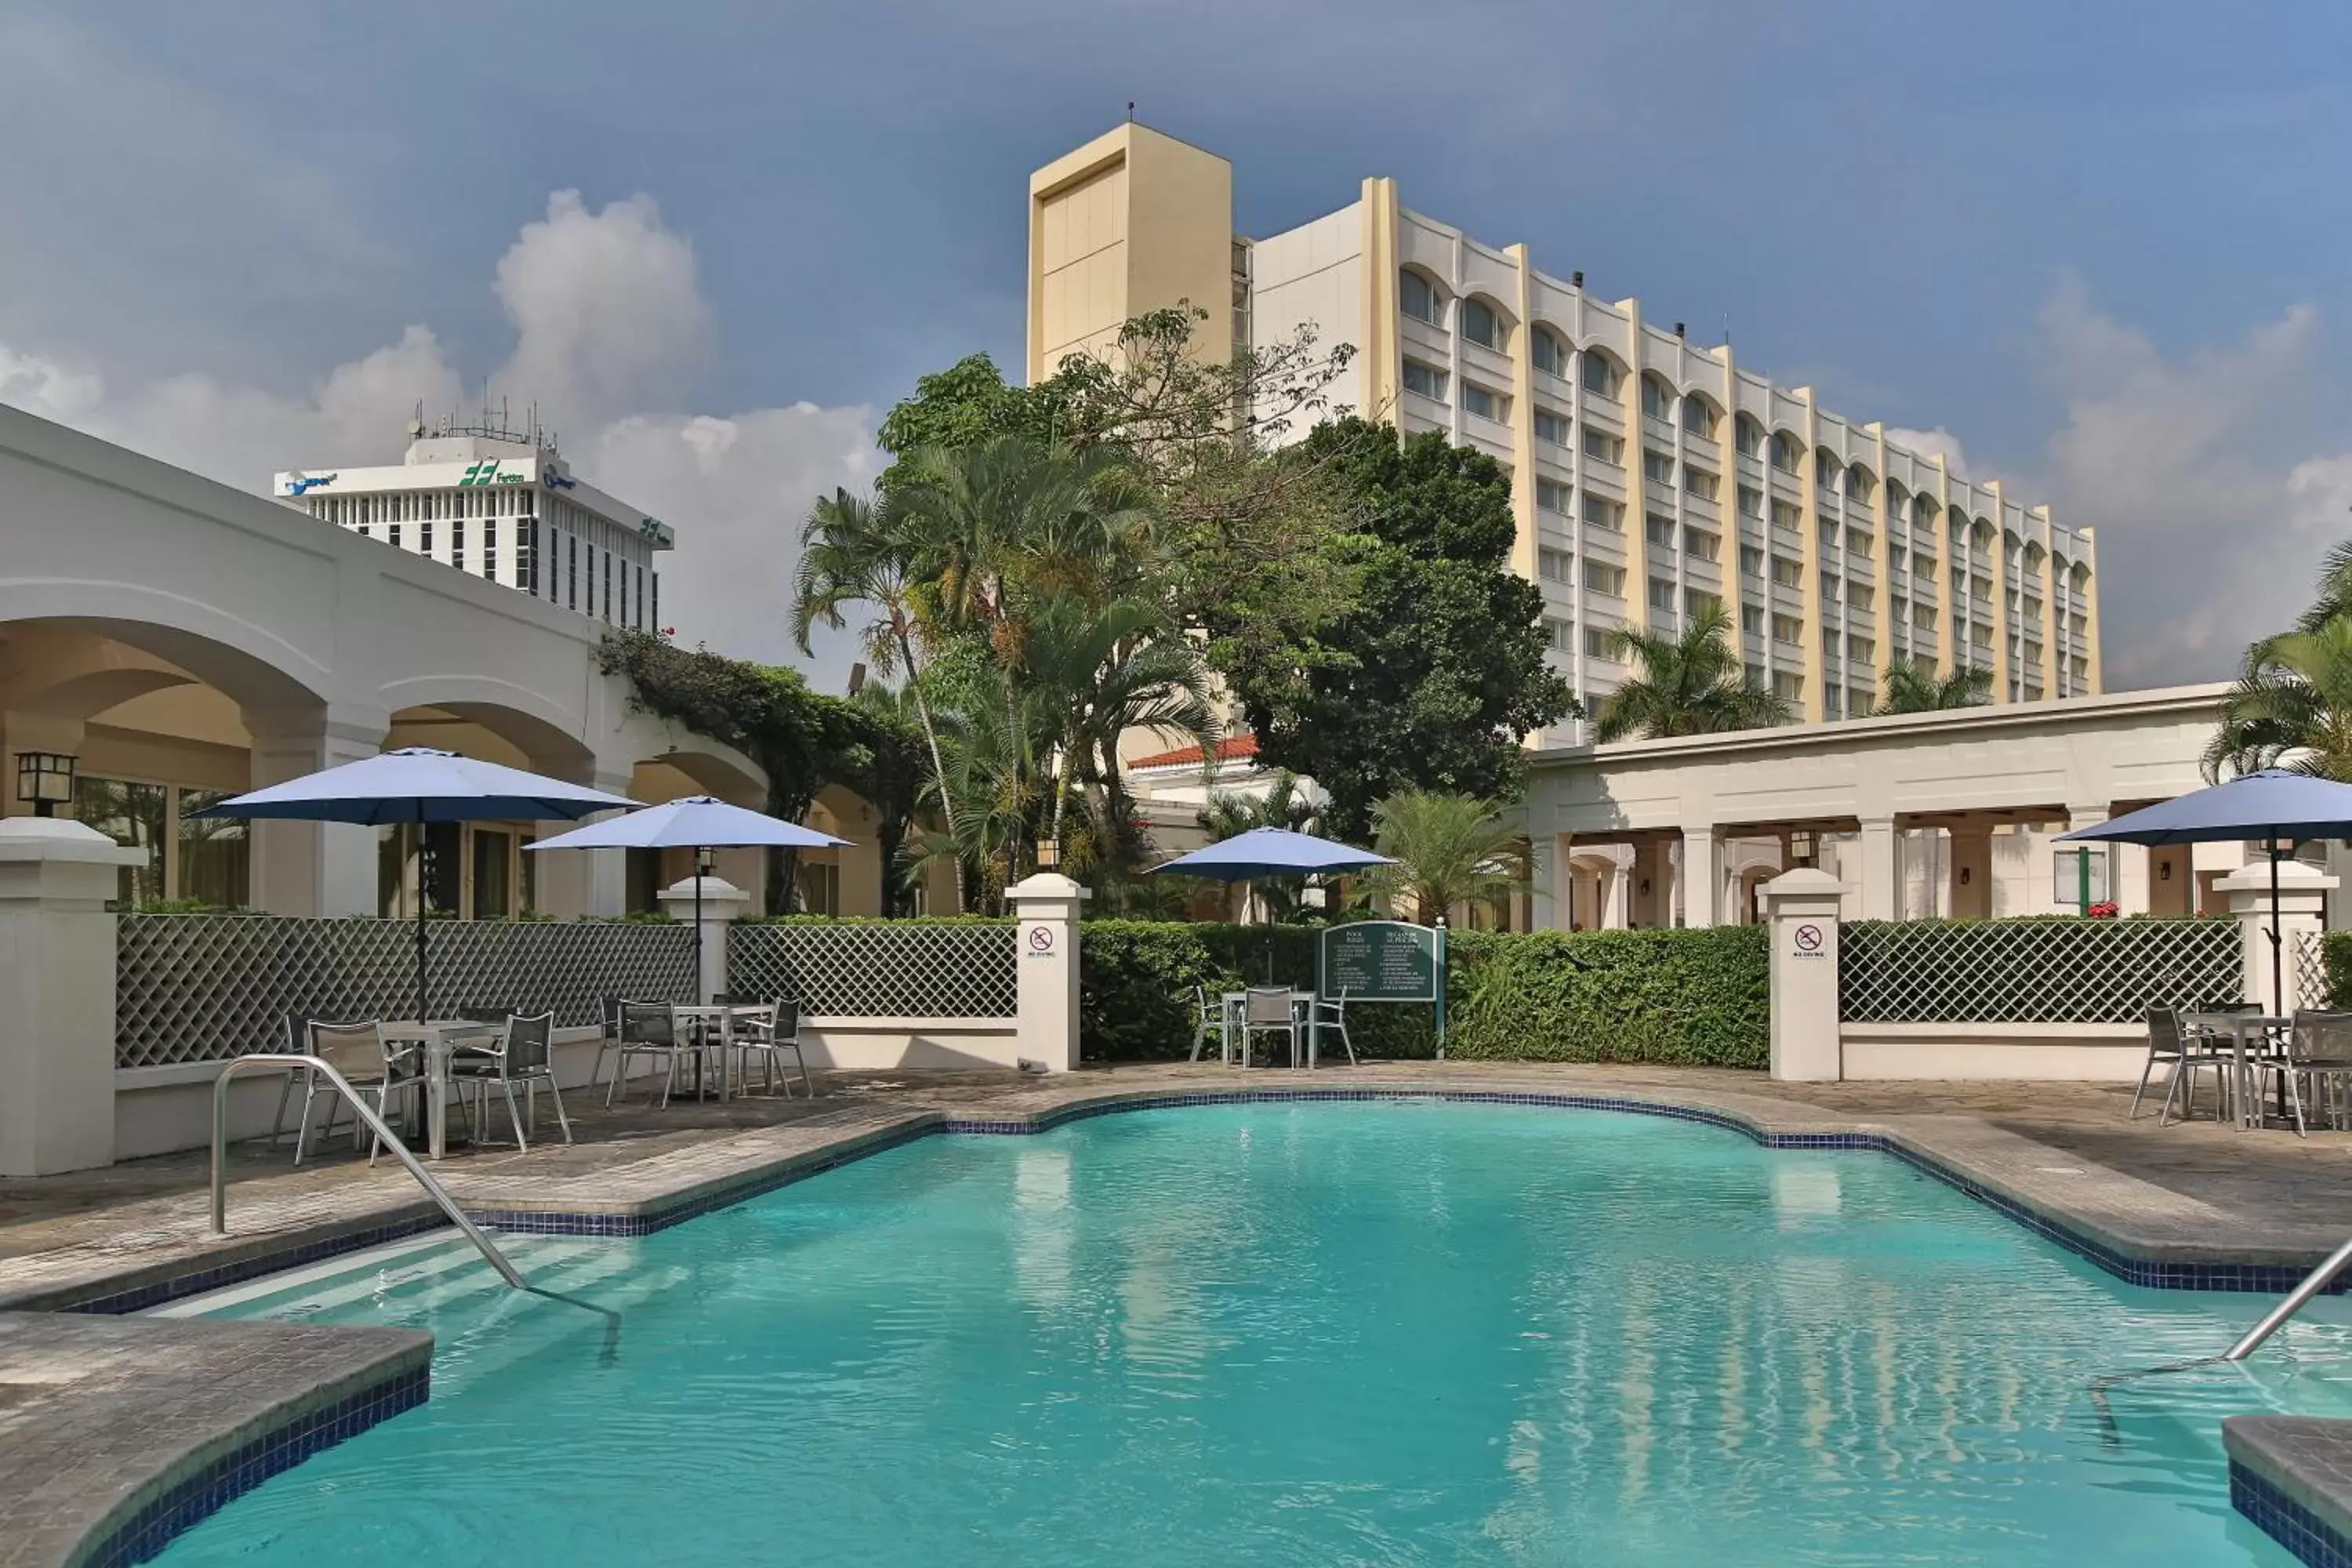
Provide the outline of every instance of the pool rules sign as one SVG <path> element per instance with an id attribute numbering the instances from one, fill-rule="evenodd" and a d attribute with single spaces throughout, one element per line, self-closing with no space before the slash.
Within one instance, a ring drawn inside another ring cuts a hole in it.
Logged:
<path id="1" fill-rule="evenodd" d="M 1324 929 L 1318 948 L 1318 994 L 1333 1000 L 1344 995 L 1348 1003 L 1423 1003 L 1434 1005 L 1438 1056 L 1444 1056 L 1444 929 L 1395 921 L 1371 921 L 1341 924 Z"/>

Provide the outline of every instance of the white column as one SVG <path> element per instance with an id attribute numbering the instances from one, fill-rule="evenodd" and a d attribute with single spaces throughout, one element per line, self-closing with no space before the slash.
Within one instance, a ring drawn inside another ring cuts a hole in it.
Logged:
<path id="1" fill-rule="evenodd" d="M 1721 917 L 1718 907 L 1721 891 L 1723 845 L 1711 824 L 1687 825 L 1682 830 L 1681 878 L 1684 925 L 1694 928 L 1714 926 Z"/>
<path id="2" fill-rule="evenodd" d="M 1624 930 L 1631 924 L 1630 865 L 1618 860 L 1602 875 L 1604 881 L 1596 929 L 1608 930 Z"/>
<path id="3" fill-rule="evenodd" d="M 1762 889 L 1769 931 L 1770 1075 L 1773 1079 L 1792 1081 L 1837 1081 L 1842 1076 L 1839 1001 L 1839 910 L 1849 888 L 1827 873 L 1809 867 L 1785 872 L 1766 883 Z"/>
<path id="4" fill-rule="evenodd" d="M 1573 899 L 1567 837 L 1537 837 L 1530 840 L 1528 903 L 1530 930 L 1568 930 L 1572 921 Z"/>
<path id="5" fill-rule="evenodd" d="M 144 851 L 119 847 L 95 830 L 68 818 L 19 817 L 0 822 L 0 996 L 7 999 L 0 1010 L 0 1176 L 33 1176 L 111 1164 L 115 1147 L 116 921 L 104 904 L 116 892 L 118 867 L 144 860 Z"/>
<path id="6" fill-rule="evenodd" d="M 1091 891 L 1058 873 L 1040 872 L 1012 887 L 1006 894 L 1016 914 L 1015 936 L 1019 1055 L 1024 1063 L 1035 1062 L 1053 1072 L 1075 1070 L 1080 1062 L 1079 979 L 1079 914 Z"/>
<path id="7" fill-rule="evenodd" d="M 746 912 L 753 899 L 747 891 L 716 876 L 688 877 L 661 890 L 657 896 L 666 914 L 683 924 L 700 921 L 700 964 L 698 994 L 703 1000 L 729 990 L 729 928 Z M 553 854 L 576 852 L 549 851 Z"/>
<path id="8" fill-rule="evenodd" d="M 560 919 L 616 916 L 626 912 L 627 885 L 627 851 L 620 849 L 551 852 L 539 857 L 535 896 L 542 910 Z M 587 779 L 575 781 L 607 793 L 626 795 L 630 789 L 631 774 L 597 770 Z M 550 834 L 565 830 L 571 824 L 546 825 L 541 830 Z M 611 814 L 597 814 L 582 820 L 585 822 L 605 821 Z"/>
<path id="9" fill-rule="evenodd" d="M 2300 944 L 2324 929 L 2326 895 L 2338 885 L 2337 878 L 2297 859 L 2283 858 L 2277 866 L 2278 931 L 2282 941 L 2278 968 L 2284 995 L 2273 990 L 2273 908 L 2271 871 L 2267 857 L 2253 860 L 2217 882 L 2241 928 L 2244 971 L 2243 999 L 2258 1002 L 2268 1014 L 2284 1015 L 2300 1006 L 2325 1006 L 2324 996 L 2303 997 L 2297 973 Z"/>
<path id="10" fill-rule="evenodd" d="M 1893 817 L 1863 818 L 1860 823 L 1860 874 L 1861 916 L 1866 920 L 1894 920 L 1901 918 L 1901 871 L 1897 836 Z"/>
<path id="11" fill-rule="evenodd" d="M 379 913 L 378 829 L 371 826 L 296 821 L 255 820 L 250 826 L 250 897 L 254 908 L 273 913 L 329 918 Z M 250 786 L 259 788 L 376 755 L 382 748 L 389 720 L 374 714 L 329 712 L 273 716 L 250 711 L 244 715 L 252 737 L 249 768 Z"/>

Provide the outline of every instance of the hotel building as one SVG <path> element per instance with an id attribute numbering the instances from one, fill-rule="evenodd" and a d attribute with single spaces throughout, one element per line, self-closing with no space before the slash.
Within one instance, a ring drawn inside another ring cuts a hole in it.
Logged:
<path id="1" fill-rule="evenodd" d="M 493 425 L 454 426 L 446 422 L 433 434 L 413 422 L 405 460 L 397 466 L 287 470 L 275 475 L 273 491 L 321 521 L 528 594 L 542 602 L 621 627 L 659 629 L 659 580 L 654 553 L 675 546 L 669 527 L 575 478 L 550 436 Z"/>
<path id="2" fill-rule="evenodd" d="M 1619 626 L 1668 633 L 1704 605 L 1732 612 L 1746 665 L 1811 722 L 1869 712 L 1893 661 L 1989 671 L 1998 704 L 2097 694 L 2102 689 L 2095 538 L 1988 480 L 1960 477 L 1937 454 L 1821 405 L 1811 387 L 1785 387 L 1737 361 L 1729 345 L 1697 346 L 1679 323 L 1648 321 L 1637 298 L 1607 299 L 1538 268 L 1525 244 L 1496 247 L 1403 205 L 1393 179 L 1368 178 L 1352 203 L 1286 232 L 1253 239 L 1232 231 L 1232 165 L 1223 158 L 1129 122 L 1041 168 L 1031 176 L 1027 374 L 1034 384 L 1072 353 L 1105 349 L 1133 314 L 1185 301 L 1212 311 L 1198 332 L 1204 355 L 1281 342 L 1311 324 L 1320 342 L 1359 350 L 1330 391 L 1334 403 L 1488 453 L 1509 473 L 1518 525 L 1515 568 L 1544 589 L 1553 661 L 1589 706 L 1626 678 L 1608 637 Z M 1555 745 L 1581 738 L 1572 723 L 1538 740 Z"/>

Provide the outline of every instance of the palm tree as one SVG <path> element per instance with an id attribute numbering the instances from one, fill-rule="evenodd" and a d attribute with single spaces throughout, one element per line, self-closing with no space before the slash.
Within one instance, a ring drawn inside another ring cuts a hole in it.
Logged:
<path id="1" fill-rule="evenodd" d="M 1898 658 L 1886 669 L 1884 698 L 1876 710 L 1879 714 L 1942 711 L 1983 705 L 1990 700 L 1993 673 L 1988 668 L 1958 668 L 1939 679 L 1931 666 Z"/>
<path id="2" fill-rule="evenodd" d="M 1733 641 L 1731 618 L 1721 606 L 1711 606 L 1692 616 L 1680 636 L 1662 636 L 1627 627 L 1610 633 L 1612 651 L 1638 664 L 1642 672 L 1602 698 L 1594 719 L 1595 738 L 1602 742 L 1635 736 L 1652 738 L 1714 733 L 1781 723 L 1789 718 L 1788 704 L 1748 675 Z"/>
<path id="3" fill-rule="evenodd" d="M 930 756 L 933 790 L 950 834 L 955 828 L 956 795 L 949 784 L 938 731 L 915 647 L 916 623 L 909 586 L 919 543 L 898 508 L 855 497 L 838 488 L 832 498 L 819 498 L 803 529 L 792 618 L 795 642 L 804 655 L 812 652 L 811 631 L 819 624 L 836 628 L 845 626 L 845 607 L 859 602 L 871 605 L 876 614 L 859 631 L 859 641 L 876 673 L 887 677 L 902 669 Z"/>
<path id="4" fill-rule="evenodd" d="M 1206 665 L 1198 650 L 1171 626 L 1159 608 L 1138 599 L 1118 599 L 1098 606 L 1066 588 L 1039 600 L 1028 615 L 1019 662 L 1009 674 L 1034 687 L 1046 712 L 1054 714 L 1047 741 L 1055 762 L 1050 832 L 1060 842 L 1073 791 L 1084 777 L 1116 778 L 1118 738 L 1132 728 L 1187 738 L 1207 750 L 1220 735 Z"/>
<path id="5" fill-rule="evenodd" d="M 1507 821 L 1496 803 L 1473 796 L 1406 791 L 1385 798 L 1374 805 L 1375 847 L 1398 864 L 1377 870 L 1370 879 L 1375 889 L 1411 899 L 1417 919 L 1428 922 L 1456 905 L 1496 899 L 1520 889 L 1528 880 L 1528 854 L 1522 829 Z"/>
<path id="6" fill-rule="evenodd" d="M 1253 796 L 1228 791 L 1213 792 L 1206 806 L 1196 815 L 1196 821 L 1215 843 L 1263 827 L 1273 827 L 1297 832 L 1313 832 L 1319 820 L 1320 805 L 1300 789 L 1298 776 L 1284 771 L 1263 795 Z"/>
<path id="7" fill-rule="evenodd" d="M 1269 826 L 1296 832 L 1313 832 L 1319 824 L 1320 804 L 1301 789 L 1297 776 L 1284 771 L 1263 795 L 1253 796 L 1234 792 L 1216 791 L 1194 819 L 1214 843 Z M 1286 879 L 1272 879 L 1255 883 L 1235 885 L 1244 918 L 1253 895 L 1265 906 L 1269 920 L 1286 921 L 1299 908 L 1301 889 Z"/>
<path id="8" fill-rule="evenodd" d="M 945 631 L 986 630 L 1002 658 L 1017 658 L 1022 628 L 1006 623 L 1017 615 L 1016 595 L 1074 591 L 1100 601 L 1121 588 L 1153 527 L 1149 497 L 1127 465 L 1105 448 L 1080 451 L 1003 435 L 961 449 L 924 448 L 909 455 L 907 479 L 893 503 L 903 510 L 918 546 L 908 566 L 923 616 Z"/>
<path id="9" fill-rule="evenodd" d="M 2338 614 L 2312 627 L 2269 637 L 2249 648 L 2242 672 L 2224 701 L 2220 727 L 2205 752 L 2202 764 L 2209 780 L 2278 765 L 2340 782 L 2352 782 L 2352 615 Z"/>

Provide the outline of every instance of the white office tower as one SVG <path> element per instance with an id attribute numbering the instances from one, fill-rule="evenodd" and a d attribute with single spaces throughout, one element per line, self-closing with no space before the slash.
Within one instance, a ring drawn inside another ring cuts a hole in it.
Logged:
<path id="1" fill-rule="evenodd" d="M 486 416 L 479 426 L 456 426 L 446 420 L 429 433 L 421 420 L 411 422 L 406 457 L 400 466 L 317 468 L 278 472 L 272 490 L 320 519 L 617 626 L 659 630 L 659 582 L 654 554 L 675 545 L 670 527 L 574 477 L 552 437 L 534 423 L 519 431 Z"/>

